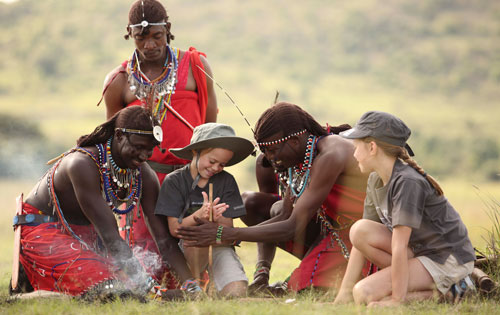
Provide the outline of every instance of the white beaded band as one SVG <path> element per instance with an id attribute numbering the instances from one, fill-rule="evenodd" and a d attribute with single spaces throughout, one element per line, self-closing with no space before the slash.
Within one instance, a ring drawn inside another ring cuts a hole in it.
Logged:
<path id="1" fill-rule="evenodd" d="M 129 27 L 134 28 L 134 27 L 138 27 L 140 26 L 144 28 L 149 27 L 147 26 L 167 25 L 167 23 L 166 22 L 162 22 L 152 23 L 145 20 L 143 20 L 143 21 L 137 24 L 129 25 Z"/>
<path id="2" fill-rule="evenodd" d="M 307 129 L 303 129 L 303 130 L 296 132 L 284 137 L 277 140 L 266 142 L 261 142 L 257 143 L 259 147 L 260 146 L 269 146 L 281 143 L 282 142 L 284 142 L 290 139 L 291 137 L 300 135 L 305 133 Z"/>

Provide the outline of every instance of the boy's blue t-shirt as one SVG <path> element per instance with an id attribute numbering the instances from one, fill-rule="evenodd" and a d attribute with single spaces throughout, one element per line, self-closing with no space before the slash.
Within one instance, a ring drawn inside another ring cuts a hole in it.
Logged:
<path id="1" fill-rule="evenodd" d="M 197 210 L 203 205 L 203 201 L 202 190 L 209 194 L 209 184 L 213 183 L 213 199 L 220 197 L 219 203 L 225 203 L 230 206 L 223 214 L 224 217 L 231 218 L 235 218 L 246 215 L 246 211 L 236 182 L 233 176 L 225 171 L 218 173 L 211 177 L 205 187 L 201 188 L 196 185 L 192 190 L 193 179 L 190 173 L 190 164 L 167 175 L 162 185 L 155 210 L 155 214 L 179 218 L 183 212 L 187 202 L 189 207 L 183 217 L 189 216 Z"/>

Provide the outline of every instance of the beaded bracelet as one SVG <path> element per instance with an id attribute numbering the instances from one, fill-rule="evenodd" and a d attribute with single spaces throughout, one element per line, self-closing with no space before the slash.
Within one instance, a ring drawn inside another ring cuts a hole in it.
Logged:
<path id="1" fill-rule="evenodd" d="M 217 229 L 216 240 L 216 244 L 221 244 L 222 242 L 222 236 L 223 226 L 221 225 L 219 225 Z"/>

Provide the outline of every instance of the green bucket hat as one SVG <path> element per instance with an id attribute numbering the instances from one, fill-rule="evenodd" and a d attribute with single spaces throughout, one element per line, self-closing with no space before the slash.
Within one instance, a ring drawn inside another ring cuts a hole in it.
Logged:
<path id="1" fill-rule="evenodd" d="M 250 141 L 244 138 L 236 136 L 233 128 L 227 125 L 218 123 L 206 123 L 196 127 L 193 131 L 193 134 L 189 145 L 188 145 L 183 148 L 172 148 L 168 150 L 176 157 L 192 161 L 193 157 L 192 151 L 198 151 L 210 148 L 221 148 L 229 150 L 234 153 L 233 157 L 229 160 L 226 166 L 230 166 L 240 162 L 253 152 L 254 146 Z"/>

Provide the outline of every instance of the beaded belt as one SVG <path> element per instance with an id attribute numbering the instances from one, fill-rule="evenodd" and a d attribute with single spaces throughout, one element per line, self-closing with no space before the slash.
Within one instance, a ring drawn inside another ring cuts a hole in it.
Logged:
<path id="1" fill-rule="evenodd" d="M 36 225 L 44 223 L 54 222 L 58 221 L 56 217 L 46 215 L 32 214 L 27 214 L 25 215 L 18 215 L 14 216 L 13 223 L 14 226 L 19 225 Z"/>
<path id="2" fill-rule="evenodd" d="M 147 161 L 147 162 L 154 171 L 160 173 L 168 174 L 172 172 L 185 166 L 186 165 L 176 165 L 164 164 L 156 162 L 151 161 Z"/>

